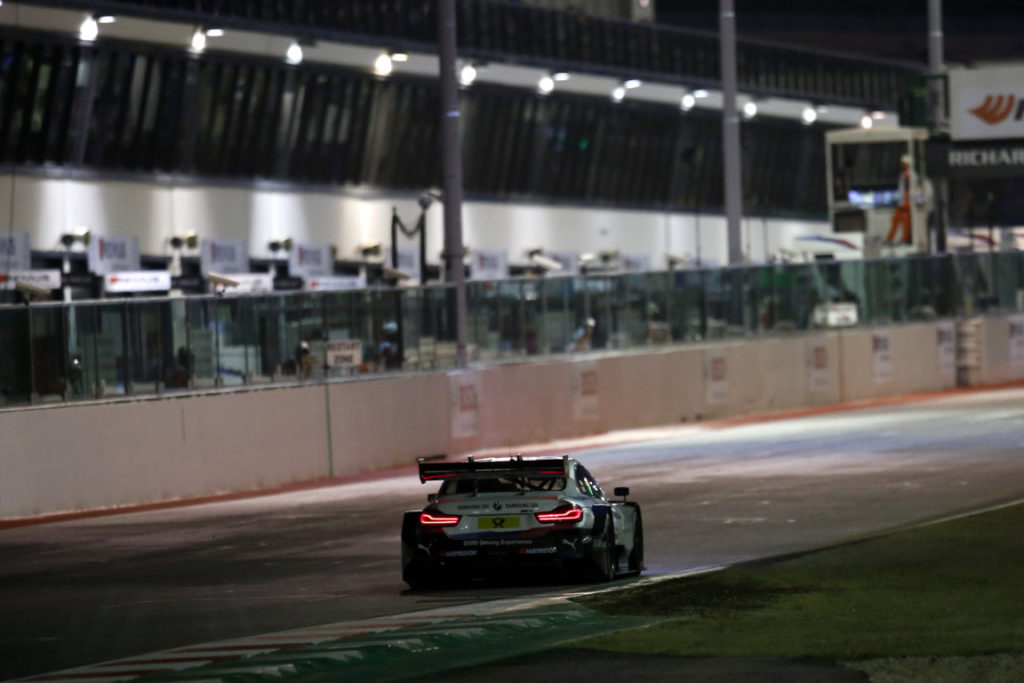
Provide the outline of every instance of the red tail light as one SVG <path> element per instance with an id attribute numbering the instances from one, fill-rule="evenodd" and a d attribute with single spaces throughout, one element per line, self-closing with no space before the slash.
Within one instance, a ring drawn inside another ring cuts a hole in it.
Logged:
<path id="1" fill-rule="evenodd" d="M 573 506 L 564 506 L 550 512 L 540 513 L 536 513 L 536 517 L 539 522 L 546 523 L 555 523 L 574 522 L 578 521 L 582 518 L 583 512 L 581 508 Z"/>
<path id="2" fill-rule="evenodd" d="M 424 512 L 420 514 L 420 523 L 429 526 L 452 526 L 458 524 L 461 518 L 460 516 L 447 515 Z"/>

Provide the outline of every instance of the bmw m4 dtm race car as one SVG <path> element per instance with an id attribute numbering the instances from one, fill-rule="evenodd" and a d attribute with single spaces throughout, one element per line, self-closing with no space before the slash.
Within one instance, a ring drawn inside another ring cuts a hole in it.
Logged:
<path id="1" fill-rule="evenodd" d="M 623 573 L 639 574 L 643 569 L 643 527 L 639 503 L 626 500 L 629 488 L 616 488 L 613 493 L 622 500 L 610 500 L 598 483 L 582 464 L 567 455 L 555 458 L 512 458 L 476 460 L 471 457 L 465 462 L 419 462 L 420 482 L 441 483 L 438 493 L 428 495 L 428 505 L 421 511 L 405 512 L 401 534 L 403 578 L 413 589 L 427 587 L 455 574 L 489 574 L 513 568 L 548 564 L 562 570 L 564 577 L 608 581 Z"/>

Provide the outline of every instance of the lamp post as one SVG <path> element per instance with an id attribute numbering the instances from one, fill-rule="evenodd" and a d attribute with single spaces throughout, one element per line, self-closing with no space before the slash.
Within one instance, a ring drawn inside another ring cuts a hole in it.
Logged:
<path id="1" fill-rule="evenodd" d="M 442 166 L 442 193 L 444 200 L 444 251 L 445 281 L 455 286 L 456 296 L 456 366 L 462 368 L 466 366 L 466 322 L 467 312 L 461 216 L 462 206 L 462 172 L 458 96 L 458 79 L 456 57 L 456 17 L 454 0 L 439 0 L 439 25 L 440 91 L 442 142 L 441 146 Z"/>

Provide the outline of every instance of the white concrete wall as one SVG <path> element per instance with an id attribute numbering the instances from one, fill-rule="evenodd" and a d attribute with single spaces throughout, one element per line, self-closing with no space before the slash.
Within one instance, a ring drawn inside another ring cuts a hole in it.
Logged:
<path id="1" fill-rule="evenodd" d="M 804 407 L 941 389 L 955 385 L 955 372 L 939 363 L 937 323 L 921 323 L 870 330 L 825 331 L 809 335 L 562 358 L 473 368 L 464 371 L 381 376 L 336 383 L 111 403 L 0 410 L 0 519 L 253 490 L 412 463 L 420 456 L 451 455 L 627 428 Z M 1024 317 L 985 319 L 982 378 L 992 383 L 1024 378 Z M 1011 345 L 1011 321 L 1018 326 L 1019 348 Z"/>
<path id="2" fill-rule="evenodd" d="M 359 259 L 361 245 L 374 241 L 389 246 L 392 206 L 407 225 L 412 225 L 421 213 L 415 198 L 361 195 L 350 192 L 295 192 L 266 187 L 223 187 L 176 185 L 172 183 L 96 180 L 18 175 L 0 175 L 0 203 L 11 208 L 0 215 L 0 232 L 11 228 L 28 232 L 33 250 L 61 250 L 60 235 L 87 227 L 96 236 L 137 236 L 143 254 L 170 256 L 169 238 L 194 231 L 202 238 L 248 240 L 252 257 L 270 257 L 269 242 L 285 237 L 312 243 L 330 243 L 337 246 L 340 259 Z M 612 250 L 647 256 L 655 270 L 667 267 L 666 254 L 675 254 L 711 266 L 728 263 L 724 217 L 717 216 L 490 202 L 466 202 L 463 214 L 464 241 L 472 248 L 506 250 L 511 263 L 526 264 L 528 250 L 539 247 L 549 251 L 594 252 Z M 763 262 L 782 248 L 793 249 L 796 236 L 829 234 L 825 222 L 751 219 L 744 222 L 742 250 L 750 262 Z M 443 239 L 443 208 L 436 202 L 427 213 L 427 262 L 439 266 Z"/>

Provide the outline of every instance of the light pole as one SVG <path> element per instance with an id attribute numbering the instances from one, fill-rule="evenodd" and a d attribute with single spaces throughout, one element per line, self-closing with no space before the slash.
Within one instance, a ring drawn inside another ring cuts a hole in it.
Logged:
<path id="1" fill-rule="evenodd" d="M 444 247 L 443 256 L 446 282 L 455 286 L 456 294 L 456 366 L 462 368 L 466 366 L 466 322 L 467 312 L 461 215 L 462 207 L 462 157 L 458 97 L 458 86 L 456 56 L 456 17 L 454 0 L 439 0 L 439 37 L 441 125 L 442 191 L 444 206 Z"/>

